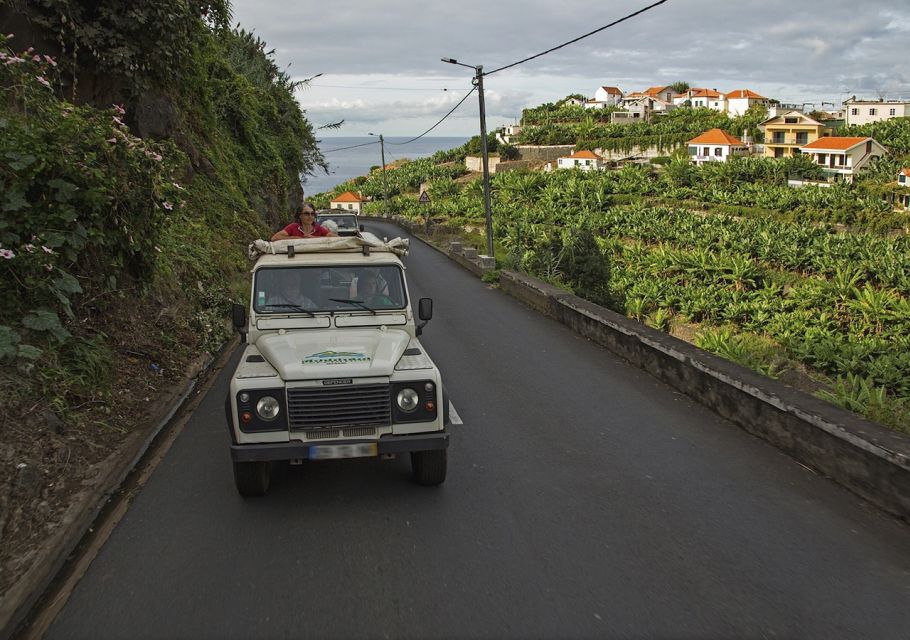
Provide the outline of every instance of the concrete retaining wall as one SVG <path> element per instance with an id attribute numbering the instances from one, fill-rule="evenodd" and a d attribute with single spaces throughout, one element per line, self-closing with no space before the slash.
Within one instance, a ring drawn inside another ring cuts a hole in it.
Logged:
<path id="1" fill-rule="evenodd" d="M 574 149 L 576 145 L 549 145 L 545 146 L 533 145 L 517 145 L 521 160 L 532 161 L 556 161 L 557 157 L 568 156 Z"/>
<path id="2" fill-rule="evenodd" d="M 603 346 L 666 383 L 700 402 L 751 433 L 770 442 L 797 460 L 813 468 L 898 517 L 910 522 L 910 438 L 738 365 L 526 275 L 503 270 L 500 280 L 503 289 L 528 305 L 552 316 L 578 333 Z"/>

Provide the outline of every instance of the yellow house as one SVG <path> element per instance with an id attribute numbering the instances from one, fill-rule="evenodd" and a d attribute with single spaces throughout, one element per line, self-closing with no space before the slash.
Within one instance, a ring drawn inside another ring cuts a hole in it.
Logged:
<path id="1" fill-rule="evenodd" d="M 801 153 L 800 148 L 821 138 L 831 135 L 831 129 L 803 113 L 794 110 L 782 113 L 764 121 L 758 127 L 764 131 L 764 157 L 789 157 Z"/>

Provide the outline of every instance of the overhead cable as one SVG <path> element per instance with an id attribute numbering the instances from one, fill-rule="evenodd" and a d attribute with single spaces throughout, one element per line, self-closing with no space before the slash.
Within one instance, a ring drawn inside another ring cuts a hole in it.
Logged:
<path id="1" fill-rule="evenodd" d="M 477 86 L 475 86 L 444 116 L 431 127 L 419 135 L 407 141 L 398 143 L 386 142 L 386 144 L 397 145 L 405 145 L 420 139 L 434 129 L 446 119 L 473 93 Z"/>
<path id="2" fill-rule="evenodd" d="M 590 32 L 542 52 L 502 67 L 484 73 L 485 76 L 516 66 L 547 54 L 579 41 L 634 17 L 667 2 L 667 0 L 660 0 L 654 3 Z"/>
<path id="3" fill-rule="evenodd" d="M 345 147 L 330 149 L 321 152 L 324 154 L 339 151 L 351 149 L 380 143 L 377 139 L 376 141 L 372 141 L 355 145 Z"/>

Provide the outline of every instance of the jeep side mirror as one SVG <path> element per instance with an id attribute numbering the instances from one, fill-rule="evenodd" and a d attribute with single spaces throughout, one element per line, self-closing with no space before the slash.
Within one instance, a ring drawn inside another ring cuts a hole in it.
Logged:
<path id="1" fill-rule="evenodd" d="M 418 303 L 418 317 L 422 322 L 416 328 L 416 335 L 421 335 L 423 328 L 432 317 L 433 313 L 433 302 L 432 298 L 421 298 Z"/>
<path id="2" fill-rule="evenodd" d="M 359 229 L 362 233 L 365 229 L 363 224 L 362 224 L 359 225 Z"/>
<path id="3" fill-rule="evenodd" d="M 236 330 L 245 336 L 246 332 L 246 326 L 247 322 L 246 315 L 246 309 L 244 305 L 236 303 L 232 304 L 232 322 Z"/>

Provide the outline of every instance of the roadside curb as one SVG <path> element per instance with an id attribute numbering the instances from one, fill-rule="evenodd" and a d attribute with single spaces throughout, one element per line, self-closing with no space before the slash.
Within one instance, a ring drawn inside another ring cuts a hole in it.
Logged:
<path id="1" fill-rule="evenodd" d="M 156 409 L 150 417 L 146 426 L 129 434 L 122 444 L 97 466 L 102 470 L 94 484 L 77 495 L 64 514 L 60 527 L 35 557 L 31 568 L 4 594 L 0 603 L 0 640 L 11 638 L 52 583 L 92 526 L 112 496 L 117 492 L 159 435 L 185 405 L 195 389 L 200 376 L 211 370 L 212 366 L 232 351 L 237 340 L 236 336 L 226 342 L 216 354 L 200 357 L 191 363 L 181 382 L 156 401 Z"/>
<path id="2" fill-rule="evenodd" d="M 910 523 L 910 436 L 894 431 L 699 348 L 689 343 L 654 329 L 525 274 L 504 270 L 498 274 L 502 290 L 536 310 L 551 317 L 711 409 L 751 434 L 767 441 L 801 463 L 808 466 L 898 518 Z M 376 218 L 403 227 L 424 243 L 449 257 L 478 276 L 489 270 L 453 251 L 439 248 L 421 237 L 422 229 L 408 221 L 392 218 Z"/>

